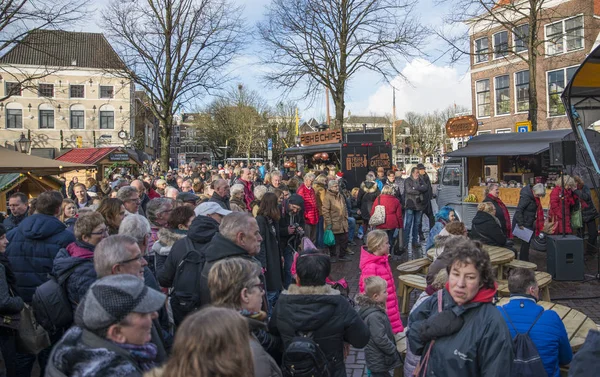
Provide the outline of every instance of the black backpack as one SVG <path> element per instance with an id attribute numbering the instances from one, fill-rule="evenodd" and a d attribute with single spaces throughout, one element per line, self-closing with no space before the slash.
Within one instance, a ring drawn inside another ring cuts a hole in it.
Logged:
<path id="1" fill-rule="evenodd" d="M 295 337 L 292 340 L 285 350 L 283 355 L 282 372 L 284 377 L 330 377 L 330 373 L 327 359 L 323 351 L 318 344 L 314 341 L 312 332 L 300 333 Z"/>
<path id="2" fill-rule="evenodd" d="M 519 333 L 505 310 L 501 307 L 508 321 L 515 331 L 516 335 L 513 340 L 514 359 L 510 376 L 515 377 L 546 376 L 547 374 L 537 348 L 528 334 L 542 315 L 544 311 L 542 310 L 526 333 Z"/>
<path id="3" fill-rule="evenodd" d="M 82 262 L 75 265 L 65 271 L 57 277 L 53 275 L 49 275 L 49 280 L 37 287 L 33 296 L 31 305 L 33 310 L 36 321 L 47 331 L 51 333 L 70 327 L 74 321 L 72 306 L 68 296 L 65 283 L 79 265 L 87 261 L 83 258 Z"/>
<path id="4" fill-rule="evenodd" d="M 184 239 L 186 251 L 185 255 L 178 264 L 172 286 L 171 299 L 171 303 L 174 319 L 176 326 L 180 324 L 187 315 L 199 308 L 201 304 L 199 283 L 201 279 L 201 275 L 205 262 L 205 258 L 204 254 L 196 250 L 192 241 L 186 236 Z"/>

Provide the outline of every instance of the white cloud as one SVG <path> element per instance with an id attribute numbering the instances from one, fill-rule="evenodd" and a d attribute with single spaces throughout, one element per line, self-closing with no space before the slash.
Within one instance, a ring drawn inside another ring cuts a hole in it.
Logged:
<path id="1" fill-rule="evenodd" d="M 396 88 L 396 115 L 398 119 L 402 118 L 406 112 L 412 111 L 417 112 L 428 112 L 445 108 L 453 104 L 471 107 L 470 75 L 460 73 L 456 68 L 448 66 L 438 66 L 423 59 L 416 59 L 406 65 L 401 72 L 410 81 L 407 82 L 398 76 L 392 82 Z M 357 115 L 378 114 L 392 114 L 392 87 L 388 84 L 383 84 L 366 100 L 349 102 L 346 109 Z"/>

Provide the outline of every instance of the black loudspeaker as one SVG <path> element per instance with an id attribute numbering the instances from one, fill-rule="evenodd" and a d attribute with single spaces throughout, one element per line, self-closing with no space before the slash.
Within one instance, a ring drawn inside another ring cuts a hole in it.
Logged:
<path id="1" fill-rule="evenodd" d="M 572 235 L 553 235 L 547 237 L 548 241 L 547 252 L 547 272 L 552 275 L 552 278 L 557 281 L 562 280 L 579 281 L 584 280 L 584 244 L 582 239 Z"/>
<path id="2" fill-rule="evenodd" d="M 558 141 L 556 142 L 551 142 L 549 146 L 550 162 L 550 166 L 559 166 L 576 165 L 576 145 L 575 141 Z"/>

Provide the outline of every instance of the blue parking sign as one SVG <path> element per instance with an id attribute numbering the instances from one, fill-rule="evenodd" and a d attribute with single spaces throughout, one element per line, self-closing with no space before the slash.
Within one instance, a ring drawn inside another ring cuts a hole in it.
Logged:
<path id="1" fill-rule="evenodd" d="M 527 126 L 519 126 L 517 132 L 521 133 L 525 133 L 529 132 L 529 127 Z"/>
<path id="2" fill-rule="evenodd" d="M 270 137 L 268 140 L 268 150 L 272 150 L 273 145 L 272 140 Z"/>

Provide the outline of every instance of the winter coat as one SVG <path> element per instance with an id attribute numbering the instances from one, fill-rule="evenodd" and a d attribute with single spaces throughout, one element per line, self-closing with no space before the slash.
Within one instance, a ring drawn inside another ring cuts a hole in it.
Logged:
<path id="1" fill-rule="evenodd" d="M 380 191 L 377 186 L 376 182 L 371 182 L 365 181 L 361 183 L 357 198 L 357 205 L 361 212 L 360 216 L 367 225 L 370 218 L 370 212 L 374 202 L 376 198 L 380 195 Z"/>
<path id="2" fill-rule="evenodd" d="M 377 229 L 392 230 L 391 229 L 403 228 L 402 208 L 399 200 L 395 197 L 391 195 L 384 195 L 382 194 L 375 200 L 370 211 L 370 217 L 372 217 L 375 211 L 375 208 L 379 205 L 385 206 L 385 223 L 380 225 L 376 226 Z"/>
<path id="3" fill-rule="evenodd" d="M 201 273 L 200 284 L 200 298 L 202 305 L 210 304 L 211 301 L 210 292 L 208 288 L 208 275 L 211 268 L 217 261 L 224 259 L 238 257 L 249 260 L 260 266 L 260 262 L 254 257 L 249 255 L 247 251 L 223 236 L 219 233 L 216 233 L 211 241 L 204 250 L 205 258 L 204 266 Z M 265 282 L 264 277 L 261 273 L 261 282 Z"/>
<path id="4" fill-rule="evenodd" d="M 323 217 L 323 203 L 325 200 L 327 189 L 323 184 L 318 183 L 314 182 L 312 187 L 313 187 L 315 193 L 317 206 L 319 215 Z"/>
<path id="5" fill-rule="evenodd" d="M 82 300 L 91 284 L 97 280 L 97 276 L 94 267 L 94 246 L 81 241 L 77 241 L 70 244 L 65 248 L 59 251 L 54 261 L 52 274 L 57 277 L 64 274 L 69 270 L 74 268 L 72 273 L 66 281 L 67 295 L 74 311 L 77 306 Z"/>
<path id="6" fill-rule="evenodd" d="M 439 271 L 446 268 L 449 262 L 449 254 L 444 252 L 445 246 L 447 242 L 458 237 L 464 237 L 459 235 L 452 235 L 444 229 L 436 236 L 435 243 L 435 248 L 434 259 L 433 263 L 429 266 L 427 275 L 426 276 L 426 281 L 428 285 L 431 285 Z"/>
<path id="7" fill-rule="evenodd" d="M 239 198 L 231 197 L 229 201 L 231 211 L 238 212 L 248 212 L 248 211 L 245 204 L 242 199 L 237 199 Z"/>
<path id="8" fill-rule="evenodd" d="M 31 302 L 33 294 L 36 288 L 48 280 L 47 274 L 52 271 L 54 259 L 61 248 L 65 248 L 71 243 L 75 241 L 75 236 L 70 232 L 66 230 L 66 226 L 56 217 L 42 214 L 34 214 L 23 220 L 18 227 L 8 232 L 7 237 L 9 241 L 6 252 L 17 280 L 17 293 L 27 303 Z"/>
<path id="9" fill-rule="evenodd" d="M 548 217 L 557 223 L 554 234 L 559 234 L 563 233 L 563 223 L 562 201 L 560 197 L 562 194 L 562 188 L 557 186 L 552 189 L 550 196 L 550 207 L 548 213 Z M 575 198 L 571 189 L 565 189 L 564 191 L 565 199 L 564 197 L 565 211 L 565 231 L 568 235 L 572 233 L 571 222 L 571 211 L 575 204 Z"/>
<path id="10" fill-rule="evenodd" d="M 77 217 L 73 217 L 65 220 L 64 223 L 67 227 L 68 228 L 66 229 L 72 233 L 74 233 L 74 226 L 77 220 Z M 118 232 L 114 234 L 118 234 Z M 110 236 L 110 231 L 109 234 Z"/>
<path id="11" fill-rule="evenodd" d="M 509 303 L 503 306 L 498 308 L 501 314 L 506 321 L 512 337 L 516 337 L 516 330 L 520 333 L 526 333 L 529 329 L 540 312 L 544 312 L 529 333 L 531 339 L 535 345 L 542 360 L 548 376 L 555 377 L 560 377 L 560 370 L 559 365 L 566 365 L 570 363 L 573 355 L 568 336 L 564 325 L 561 319 L 555 311 L 551 310 L 544 311 L 544 308 L 536 303 L 534 298 L 529 296 L 512 296 Z M 510 319 L 508 322 L 507 314 Z"/>
<path id="12" fill-rule="evenodd" d="M 569 369 L 569 377 L 595 377 L 597 374 L 597 367 L 600 360 L 600 331 L 590 330 L 583 345 L 574 357 Z"/>
<path id="13" fill-rule="evenodd" d="M 260 330 L 266 330 L 266 324 L 258 320 L 248 317 L 243 317 L 247 320 L 250 331 L 250 347 L 252 352 L 254 364 L 254 375 L 257 377 L 281 377 L 282 373 L 277 363 L 263 347 L 258 339 L 254 334 L 255 331 Z"/>
<path id="14" fill-rule="evenodd" d="M 320 286 L 304 286 L 290 285 L 288 290 L 282 292 L 273 311 L 269 326 L 270 332 L 276 336 L 280 335 L 283 341 L 284 349 L 289 345 L 298 332 L 313 332 L 313 338 L 323 351 L 329 363 L 331 377 L 346 377 L 346 371 L 344 361 L 344 342 L 349 343 L 356 348 L 362 348 L 367 345 L 370 337 L 369 330 L 356 311 L 352 309 L 346 298 L 341 295 L 339 291 L 328 285 Z"/>
<path id="15" fill-rule="evenodd" d="M 86 192 L 86 201 L 84 206 L 83 207 L 83 208 L 88 207 L 90 207 L 92 204 L 92 199 Z M 75 197 L 73 200 L 75 201 L 75 206 L 76 204 L 77 208 L 82 208 L 79 201 L 79 199 Z"/>
<path id="16" fill-rule="evenodd" d="M 420 211 L 424 211 L 427 207 L 428 203 L 425 198 L 429 189 L 429 188 L 421 176 L 415 180 L 411 176 L 404 180 L 405 186 L 405 209 L 410 210 Z"/>
<path id="17" fill-rule="evenodd" d="M 459 306 L 455 303 L 448 291 L 444 288 L 442 310 L 450 310 L 463 317 L 464 323 L 459 331 L 449 336 L 437 338 L 431 350 L 427 376 L 466 377 L 504 377 L 510 374 L 510 367 L 514 358 L 511 337 L 505 322 L 495 306 L 490 303 L 472 302 Z M 411 350 L 417 355 L 421 356 L 427 352 L 430 343 L 421 341 L 421 334 L 427 319 L 438 313 L 437 295 L 433 295 L 421 305 L 409 316 L 410 327 L 407 333 L 407 338 Z"/>
<path id="18" fill-rule="evenodd" d="M 344 197 L 339 192 L 337 193 L 328 190 L 323 201 L 323 210 L 322 214 L 323 216 L 325 229 L 331 227 L 332 232 L 335 234 L 340 234 L 347 233 L 349 229 L 348 222 L 348 213 Z"/>
<path id="19" fill-rule="evenodd" d="M 305 223 L 308 225 L 316 225 L 319 219 L 319 215 L 317 201 L 315 191 L 312 187 L 308 188 L 303 182 L 299 187 L 296 193 L 302 197 L 304 201 L 304 211 Z"/>
<path id="20" fill-rule="evenodd" d="M 394 188 L 394 195 L 400 202 L 402 206 L 404 202 L 404 179 L 400 178 L 396 178 L 395 180 L 391 182 L 388 179 L 385 184 L 385 185 L 390 186 Z"/>
<path id="21" fill-rule="evenodd" d="M 3 224 L 7 232 L 18 226 L 28 215 L 28 211 L 23 214 L 23 215 L 19 216 L 15 216 L 11 214 L 6 218 L 4 219 Z"/>
<path id="22" fill-rule="evenodd" d="M 394 334 L 404 331 L 404 328 L 400 317 L 400 313 L 398 307 L 398 297 L 397 299 L 394 277 L 389 262 L 389 255 L 377 256 L 368 252 L 363 245 L 361 248 L 361 253 L 359 267 L 361 271 L 359 282 L 359 292 L 364 294 L 365 288 L 364 279 L 371 276 L 378 276 L 384 279 L 387 283 L 387 289 L 388 297 L 386 303 L 387 313 L 393 329 Z"/>
<path id="23" fill-rule="evenodd" d="M 186 235 L 186 233 L 181 233 L 173 229 L 161 228 L 157 234 L 158 239 L 152 247 L 152 251 L 155 256 L 155 269 L 157 277 L 163 269 L 168 256 L 173 246 L 178 240 L 183 239 Z"/>
<path id="24" fill-rule="evenodd" d="M 471 238 L 478 240 L 487 245 L 494 246 L 506 246 L 507 239 L 501 227 L 500 221 L 495 216 L 483 211 L 478 211 L 472 221 Z"/>
<path id="25" fill-rule="evenodd" d="M 394 334 L 390 322 L 386 313 L 385 304 L 381 304 L 376 302 L 364 295 L 358 295 L 356 298 L 358 306 L 360 306 L 359 315 L 369 329 L 370 335 L 370 339 L 365 349 L 365 358 L 368 369 L 372 372 L 387 372 L 400 366 L 402 362 L 396 346 Z"/>
<path id="26" fill-rule="evenodd" d="M 425 250 L 428 250 L 435 245 L 435 240 L 437 236 L 444 229 L 448 222 L 443 219 L 438 219 L 430 230 L 428 236 L 426 244 Z"/>
<path id="27" fill-rule="evenodd" d="M 421 359 L 421 356 L 416 355 L 410 350 L 410 346 L 408 342 L 406 342 L 407 349 L 406 350 L 406 355 L 404 359 L 404 366 L 403 368 L 404 372 L 404 376 L 412 377 L 414 371 L 418 365 Z M 422 292 L 411 309 L 410 314 L 415 311 L 418 307 L 430 297 L 426 292 Z M 407 328 L 410 327 L 410 321 Z"/>
<path id="28" fill-rule="evenodd" d="M 98 336 L 87 330 L 74 326 L 66 332 L 62 338 L 53 348 L 49 358 L 45 373 L 45 377 L 69 377 L 73 376 L 82 377 L 142 377 L 143 372 L 129 352 L 109 341 Z"/>
<path id="29" fill-rule="evenodd" d="M 230 210 L 231 210 L 230 201 L 231 200 L 227 197 L 223 197 L 218 194 L 214 191 L 211 197 L 208 201 L 209 202 L 214 202 L 220 205 L 223 209 Z"/>
<path id="30" fill-rule="evenodd" d="M 277 223 L 266 217 L 261 215 L 256 217 L 262 239 L 261 244 L 260 251 L 256 258 L 258 259 L 265 270 L 266 290 L 271 292 L 283 290 L 283 267 L 281 261 L 282 255 L 279 246 L 279 228 Z"/>
<path id="31" fill-rule="evenodd" d="M 526 186 L 521 189 L 520 194 L 520 198 L 518 203 L 517 208 L 513 217 L 513 222 L 518 226 L 522 226 L 531 230 L 535 230 L 535 222 L 537 215 L 537 206 L 535 198 L 531 186 Z"/>
<path id="32" fill-rule="evenodd" d="M 255 199 L 253 191 L 253 186 L 254 188 L 253 182 L 250 182 L 240 179 L 236 181 L 244 186 L 244 201 L 246 205 L 246 210 L 251 211 L 252 209 L 251 204 Z"/>
<path id="33" fill-rule="evenodd" d="M 279 223 L 279 230 L 280 240 L 279 244 L 282 251 L 286 248 L 291 238 L 296 236 L 288 234 L 288 227 L 296 224 L 304 230 L 305 225 L 305 221 L 303 211 L 302 209 L 296 213 L 289 211 L 289 199 L 285 199 L 281 205 L 281 215 Z M 291 246 L 295 249 L 294 245 Z M 299 238 L 296 240 L 300 241 Z"/>
<path id="34" fill-rule="evenodd" d="M 11 292 L 10 286 L 7 280 L 7 276 L 6 267 L 0 263 L 0 315 L 7 315 L 16 314 L 20 313 L 23 308 L 24 304 L 22 299 L 18 296 L 14 296 Z M 2 337 L 1 333 L 0 337 Z"/>
<path id="35" fill-rule="evenodd" d="M 510 234 L 506 234 L 507 230 L 507 223 L 510 224 L 510 216 L 509 214 L 509 218 L 505 218 L 503 209 L 499 203 L 488 196 L 487 195 L 483 201 L 484 203 L 489 202 L 493 204 L 495 209 L 495 215 L 498 220 L 499 220 L 501 228 L 506 237 L 512 238 L 512 233 Z"/>
<path id="36" fill-rule="evenodd" d="M 587 223 L 593 221 L 600 216 L 592 200 L 591 192 L 589 188 L 584 184 L 583 187 L 574 191 L 575 195 L 579 198 L 580 202 L 582 202 L 581 206 L 582 212 L 582 219 L 584 223 Z"/>

